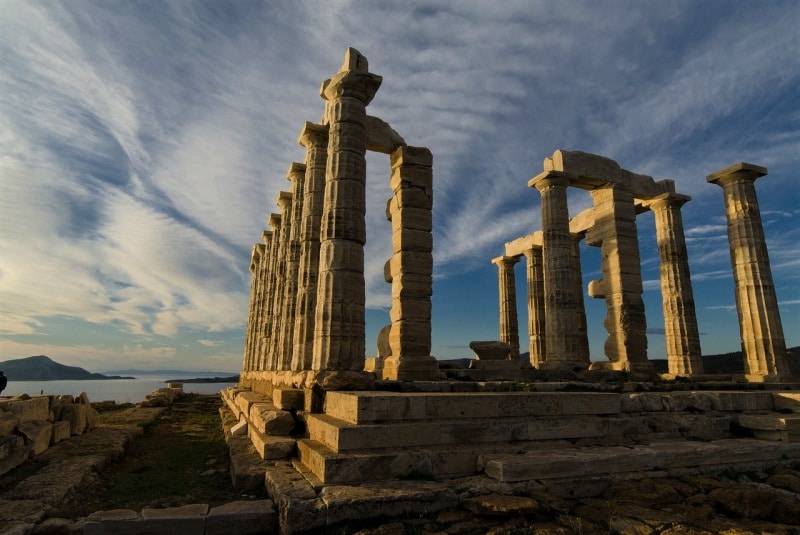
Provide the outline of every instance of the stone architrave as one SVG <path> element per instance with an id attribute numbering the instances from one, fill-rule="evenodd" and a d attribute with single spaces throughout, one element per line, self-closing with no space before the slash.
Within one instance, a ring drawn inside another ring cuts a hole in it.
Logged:
<path id="1" fill-rule="evenodd" d="M 567 197 L 567 188 L 571 182 L 569 175 L 556 171 L 546 171 L 529 181 L 529 186 L 537 188 L 541 195 L 543 259 L 546 330 L 546 356 L 542 369 L 568 370 L 588 368 L 589 360 L 580 354 L 581 346 L 579 303 L 582 299 L 574 284 L 574 277 Z"/>
<path id="2" fill-rule="evenodd" d="M 604 347 L 610 369 L 619 370 L 649 371 L 653 364 L 647 360 L 647 344 L 645 310 L 642 298 L 643 288 L 641 277 L 641 265 L 638 244 L 634 198 L 632 193 L 617 185 L 609 185 L 591 190 L 594 206 L 595 224 L 587 234 L 587 244 L 601 246 L 601 263 L 602 281 L 595 281 L 592 297 L 605 297 L 607 312 L 605 325 L 608 335 Z"/>
<path id="3" fill-rule="evenodd" d="M 680 208 L 690 200 L 689 196 L 673 193 L 665 193 L 642 202 L 644 206 L 650 208 L 654 215 L 660 263 L 660 279 L 665 330 L 665 339 L 669 373 L 677 375 L 703 374 L 699 333 L 691 283 L 687 251 Z"/>
<path id="4" fill-rule="evenodd" d="M 527 278 L 528 322 L 530 362 L 533 367 L 540 368 L 545 361 L 546 350 L 545 341 L 546 335 L 543 264 L 541 247 L 534 247 L 525 251 L 527 267 Z"/>
<path id="5" fill-rule="evenodd" d="M 280 359 L 276 364 L 275 370 L 287 370 L 291 369 L 295 325 L 299 267 L 301 250 L 300 237 L 304 196 L 304 188 L 306 169 L 306 164 L 293 162 L 286 177 L 291 183 L 292 204 L 291 209 L 291 218 L 286 251 L 285 270 L 282 303 L 282 328 L 280 332 L 278 345 L 279 349 Z"/>
<path id="6" fill-rule="evenodd" d="M 281 225 L 278 242 L 274 284 L 272 293 L 273 313 L 271 320 L 272 328 L 269 340 L 270 351 L 267 356 L 266 370 L 277 370 L 283 358 L 282 348 L 280 344 L 282 330 L 284 326 L 284 294 L 282 290 L 288 282 L 286 274 L 292 216 L 292 193 L 284 191 L 280 191 L 277 201 L 281 214 Z"/>
<path id="7" fill-rule="evenodd" d="M 264 310 L 262 322 L 262 333 L 260 343 L 260 351 L 258 370 L 271 370 L 269 356 L 272 351 L 271 339 L 275 324 L 274 317 L 276 313 L 276 294 L 275 289 L 278 283 L 278 261 L 282 223 L 282 215 L 273 213 L 267 222 L 272 229 L 272 236 L 269 248 L 267 268 L 265 277 Z"/>
<path id="8" fill-rule="evenodd" d="M 306 148 L 306 166 L 303 209 L 301 218 L 300 241 L 301 246 L 296 305 L 296 315 L 293 344 L 294 346 L 291 369 L 296 371 L 311 369 L 313 361 L 314 321 L 318 283 L 321 219 L 323 211 L 328 138 L 328 125 L 320 125 L 306 122 L 298 143 Z"/>
<path id="9" fill-rule="evenodd" d="M 492 263 L 498 266 L 498 286 L 500 315 L 499 328 L 500 341 L 508 344 L 514 357 L 518 359 L 520 346 L 516 299 L 516 284 L 514 270 L 514 265 L 519 262 L 519 257 L 501 256 L 493 259 Z"/>
<path id="10" fill-rule="evenodd" d="M 389 271 L 387 279 L 392 283 L 392 306 L 390 312 L 391 326 L 389 336 L 391 355 L 384 361 L 383 378 L 395 380 L 425 380 L 438 379 L 440 375 L 436 359 L 431 356 L 431 306 L 433 261 L 432 250 L 432 201 L 433 197 L 432 154 L 427 148 L 406 146 L 400 146 L 390 154 L 391 171 L 390 186 L 393 194 L 386 209 L 392 226 L 393 255 L 388 264 Z"/>
<path id="11" fill-rule="evenodd" d="M 767 174 L 767 168 L 741 162 L 707 175 L 707 181 L 722 186 L 725 203 L 729 244 L 744 357 L 745 373 L 751 381 L 764 381 L 775 380 L 790 373 L 789 369 L 785 342 L 760 213 L 754 185 L 755 180 Z"/>
<path id="12" fill-rule="evenodd" d="M 326 101 L 326 119 L 329 126 L 328 156 L 325 181 L 324 204 L 320 233 L 320 258 L 312 370 L 363 371 L 365 358 L 365 311 L 364 246 L 366 235 L 365 213 L 366 147 L 366 106 L 371 101 L 381 82 L 381 77 L 368 72 L 368 60 L 353 48 L 347 50 L 344 63 L 336 75 L 322 84 L 321 95 Z"/>

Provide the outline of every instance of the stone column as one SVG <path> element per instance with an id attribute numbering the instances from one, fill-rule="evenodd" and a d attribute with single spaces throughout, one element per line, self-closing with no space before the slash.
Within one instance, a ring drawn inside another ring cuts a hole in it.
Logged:
<path id="1" fill-rule="evenodd" d="M 264 319 L 267 303 L 270 298 L 267 288 L 267 281 L 269 273 L 269 250 L 272 236 L 272 232 L 268 231 L 262 231 L 262 243 L 257 245 L 260 252 L 260 259 L 256 269 L 257 278 L 256 297 L 256 303 L 254 309 L 254 316 L 253 320 L 254 326 L 251 340 L 252 362 L 257 370 L 262 363 L 261 358 L 262 340 L 264 333 L 265 324 Z"/>
<path id="2" fill-rule="evenodd" d="M 273 330 L 275 307 L 277 273 L 279 242 L 282 223 L 281 215 L 272 213 L 267 224 L 272 228 L 270 243 L 266 253 L 267 261 L 265 265 L 263 311 L 260 323 L 259 358 L 259 370 L 271 370 L 268 366 L 269 356 L 273 350 L 270 342 Z"/>
<path id="3" fill-rule="evenodd" d="M 278 240 L 277 255 L 275 266 L 275 274 L 273 290 L 273 312 L 271 320 L 271 329 L 269 341 L 270 351 L 268 355 L 268 370 L 278 370 L 283 358 L 283 349 L 280 344 L 281 340 L 281 333 L 284 327 L 284 294 L 283 289 L 287 283 L 286 273 L 292 215 L 292 196 L 290 192 L 281 191 L 277 200 L 281 213 L 281 226 Z"/>
<path id="4" fill-rule="evenodd" d="M 567 188 L 571 183 L 569 175 L 555 171 L 547 171 L 530 180 L 529 186 L 534 187 L 541 193 L 541 199 L 546 330 L 546 357 L 542 368 L 569 370 L 577 368 L 588 369 L 589 361 L 580 354 L 581 348 L 579 304 L 581 297 L 575 288 L 567 197 Z"/>
<path id="5" fill-rule="evenodd" d="M 325 182 L 325 171 L 327 159 L 328 126 L 306 122 L 298 143 L 306 148 L 306 167 L 303 205 L 299 238 L 301 247 L 296 304 L 296 315 L 293 344 L 294 346 L 291 369 L 296 371 L 310 370 L 313 362 L 314 319 L 317 291 L 317 281 L 319 266 L 320 228 L 323 209 Z"/>
<path id="6" fill-rule="evenodd" d="M 367 59 L 354 49 L 349 49 L 342 67 L 333 78 L 323 83 L 321 94 L 327 101 L 327 119 L 329 126 L 328 156 L 323 211 L 320 235 L 320 262 L 315 320 L 315 332 L 312 369 L 316 370 L 363 371 L 365 358 L 365 315 L 364 246 L 366 235 L 365 223 L 366 137 L 365 125 L 366 108 L 380 85 L 381 78 L 368 72 Z"/>
<path id="7" fill-rule="evenodd" d="M 572 248 L 571 250 L 573 271 L 573 283 L 579 299 L 577 308 L 579 329 L 578 334 L 579 350 L 579 358 L 586 361 L 590 361 L 590 354 L 588 336 L 588 327 L 585 308 L 580 249 L 580 243 L 583 238 L 583 233 L 573 233 L 570 235 Z"/>
<path id="8" fill-rule="evenodd" d="M 752 381 L 775 380 L 790 373 L 781 321 L 754 184 L 755 180 L 767 174 L 767 168 L 741 162 L 706 176 L 708 181 L 723 188 L 728 226 L 729 247 L 734 278 L 736 302 L 738 313 L 746 373 Z"/>
<path id="9" fill-rule="evenodd" d="M 279 337 L 280 359 L 276 366 L 277 370 L 291 370 L 295 322 L 296 303 L 298 284 L 298 277 L 300 258 L 300 232 L 302 221 L 302 212 L 304 196 L 304 186 L 306 170 L 306 165 L 301 163 L 293 162 L 286 177 L 291 183 L 291 197 L 292 201 L 290 226 L 287 237 L 285 273 L 285 283 L 282 289 L 283 293 L 282 302 L 282 326 Z"/>
<path id="10" fill-rule="evenodd" d="M 387 205 L 387 218 L 391 221 L 393 254 L 385 270 L 386 281 L 392 283 L 392 306 L 390 312 L 391 323 L 388 340 L 392 354 L 383 361 L 382 378 L 393 380 L 432 380 L 440 377 L 437 360 L 431 356 L 431 306 L 433 261 L 432 250 L 432 154 L 427 148 L 400 146 L 391 153 L 390 160 L 392 170 L 390 184 L 393 194 Z"/>
<path id="11" fill-rule="evenodd" d="M 246 328 L 244 350 L 244 356 L 242 372 L 247 372 L 253 370 L 253 339 L 255 330 L 256 312 L 258 302 L 259 276 L 260 274 L 258 269 L 261 258 L 263 246 L 259 249 L 259 244 L 255 244 L 252 249 L 251 254 L 251 260 L 249 268 L 251 275 L 250 295 L 248 317 Z"/>
<path id="12" fill-rule="evenodd" d="M 514 265 L 519 261 L 519 257 L 500 256 L 492 260 L 493 264 L 497 265 L 498 269 L 499 301 L 499 308 L 500 314 L 499 329 L 500 341 L 507 343 L 511 348 L 514 356 L 518 359 L 520 347 L 518 329 L 519 331 L 516 301 L 516 287 Z"/>
<path id="13" fill-rule="evenodd" d="M 654 213 L 660 265 L 660 277 L 665 333 L 666 352 L 670 374 L 681 375 L 699 374 L 703 372 L 699 334 L 689 268 L 688 258 L 680 207 L 691 199 L 689 196 L 673 193 L 665 193 L 644 201 L 643 205 L 650 208 Z"/>
<path id="14" fill-rule="evenodd" d="M 538 246 L 524 252 L 527 263 L 527 283 L 529 348 L 531 365 L 538 369 L 545 361 L 546 350 L 545 339 L 546 324 L 545 319 L 544 282 L 542 250 Z"/>
<path id="15" fill-rule="evenodd" d="M 615 370 L 649 371 L 653 365 L 647 360 L 647 344 L 645 310 L 642 298 L 643 288 L 641 277 L 641 265 L 638 244 L 635 207 L 633 194 L 617 186 L 610 185 L 592 190 L 591 194 L 594 201 L 595 224 L 587 234 L 587 243 L 594 244 L 600 243 L 602 259 L 601 268 L 603 275 L 602 281 L 593 281 L 591 297 L 605 297 L 607 309 L 605 324 L 608 334 L 604 349 L 609 361 L 608 367 Z"/>

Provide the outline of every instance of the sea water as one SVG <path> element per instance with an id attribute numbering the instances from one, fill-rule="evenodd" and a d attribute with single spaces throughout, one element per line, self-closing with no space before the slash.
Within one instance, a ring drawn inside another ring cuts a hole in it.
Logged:
<path id="1" fill-rule="evenodd" d="M 24 393 L 32 396 L 41 394 L 58 395 L 62 394 L 75 395 L 86 392 L 90 401 L 95 402 L 111 400 L 121 403 L 138 403 L 153 391 L 167 386 L 165 381 L 189 379 L 203 376 L 190 373 L 183 375 L 178 374 L 168 376 L 148 375 L 134 376 L 134 379 L 80 380 L 32 381 L 15 381 L 10 376 L 7 386 L 0 395 L 4 397 L 13 396 Z M 183 388 L 186 393 L 213 395 L 236 383 L 184 383 Z"/>

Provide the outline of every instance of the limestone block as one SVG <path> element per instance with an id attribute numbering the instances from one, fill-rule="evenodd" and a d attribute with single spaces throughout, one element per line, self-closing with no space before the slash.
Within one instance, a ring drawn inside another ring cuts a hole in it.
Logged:
<path id="1" fill-rule="evenodd" d="M 394 253 L 399 253 L 405 251 L 432 252 L 433 248 L 433 239 L 431 231 L 404 229 L 395 230 L 392 234 L 392 245 Z"/>
<path id="2" fill-rule="evenodd" d="M 431 341 L 431 330 L 429 321 L 415 321 L 401 320 L 393 323 L 389 335 L 389 342 L 392 349 L 392 356 L 404 356 L 408 355 L 417 356 L 421 356 L 430 355 Z"/>
<path id="3" fill-rule="evenodd" d="M 365 127 L 367 135 L 366 142 L 366 146 L 367 150 L 388 154 L 390 154 L 399 147 L 405 144 L 402 137 L 384 121 L 376 117 L 367 115 L 365 119 Z"/>
<path id="4" fill-rule="evenodd" d="M 328 271 L 346 269 L 353 269 L 354 266 L 364 266 L 364 249 L 361 243 L 348 240 L 336 239 L 332 239 L 324 242 L 320 245 L 319 267 L 320 271 Z"/>
<path id="5" fill-rule="evenodd" d="M 141 533 L 148 532 L 165 534 L 170 533 L 190 535 L 203 535 L 205 528 L 205 519 L 209 506 L 205 504 L 194 504 L 177 507 L 158 509 L 146 507 L 142 510 Z"/>
<path id="6" fill-rule="evenodd" d="M 403 210 L 412 209 L 418 209 L 426 211 L 430 213 L 432 209 L 432 196 L 431 191 L 427 191 L 423 188 L 411 187 L 403 187 L 395 191 L 390 203 L 394 206 Z M 394 210 L 393 206 L 391 209 Z"/>
<path id="7" fill-rule="evenodd" d="M 53 423 L 52 432 L 51 445 L 70 438 L 71 434 L 71 426 L 69 422 L 65 421 L 58 421 Z"/>
<path id="8" fill-rule="evenodd" d="M 366 242 L 366 230 L 364 222 L 364 212 L 347 208 L 326 208 L 321 221 L 321 225 L 320 236 L 329 239 L 337 239 L 356 242 L 362 245 Z"/>
<path id="9" fill-rule="evenodd" d="M 277 514 L 271 500 L 260 500 L 256 501 L 244 501 L 232 502 L 211 508 L 206 517 L 205 528 L 205 535 L 227 535 L 233 533 L 240 535 L 257 535 L 277 532 Z"/>
<path id="10" fill-rule="evenodd" d="M 410 188 L 419 188 L 425 191 L 426 194 L 432 195 L 433 180 L 431 168 L 422 167 L 411 167 L 406 166 L 393 169 L 390 179 L 390 188 L 395 192 L 401 189 Z"/>
<path id="11" fill-rule="evenodd" d="M 248 432 L 248 421 L 245 419 L 243 419 L 237 423 L 230 428 L 230 432 L 231 436 L 246 436 Z"/>
<path id="12" fill-rule="evenodd" d="M 273 402 L 276 408 L 280 410 L 302 410 L 304 407 L 304 391 L 297 389 L 288 389 L 274 388 L 272 395 Z"/>
<path id="13" fill-rule="evenodd" d="M 89 515 L 85 520 L 83 532 L 86 535 L 132 535 L 142 533 L 153 533 L 144 530 L 144 526 L 141 520 L 141 516 L 138 512 L 127 509 L 115 509 L 117 510 L 98 511 Z"/>
<path id="14" fill-rule="evenodd" d="M 800 413 L 800 393 L 788 392 L 777 392 L 773 394 L 774 410 L 783 412 L 788 411 L 795 413 Z"/>
<path id="15" fill-rule="evenodd" d="M 545 508 L 532 498 L 520 496 L 515 496 L 492 494 L 479 496 L 464 499 L 462 503 L 463 507 L 475 514 L 486 515 L 499 515 L 503 516 L 512 515 L 530 515 L 540 512 L 544 512 Z"/>
<path id="16" fill-rule="evenodd" d="M 75 400 L 75 404 L 76 403 L 87 405 L 90 405 L 91 403 L 89 399 L 88 394 L 85 392 L 81 392 Z"/>
<path id="17" fill-rule="evenodd" d="M 87 405 L 79 404 L 65 404 L 62 410 L 62 420 L 70 423 L 70 431 L 72 435 L 79 435 L 83 434 L 87 427 Z"/>
<path id="18" fill-rule="evenodd" d="M 405 251 L 399 253 L 395 253 L 390 260 L 390 270 L 392 281 L 401 275 L 410 274 L 431 275 L 433 271 L 433 259 L 432 254 L 427 252 Z"/>
<path id="19" fill-rule="evenodd" d="M 274 405 L 258 403 L 252 406 L 249 417 L 252 426 L 260 432 L 276 436 L 288 436 L 294 428 L 295 423 L 292 415 L 289 411 L 276 410 Z"/>
<path id="20" fill-rule="evenodd" d="M 325 195 L 328 203 L 363 213 L 366 211 L 365 191 L 366 189 L 365 184 L 362 180 L 352 179 L 340 179 L 327 183 Z M 336 152 L 330 157 L 332 162 L 339 162 L 343 164 L 347 163 L 350 159 L 354 160 L 361 159 L 361 167 L 365 168 L 363 156 L 358 156 L 348 151 Z M 351 177 L 357 175 L 347 174 L 345 176 Z"/>
<path id="21" fill-rule="evenodd" d="M 401 228 L 418 230 L 432 232 L 432 210 L 425 208 L 421 208 L 401 206 L 400 200 L 401 196 L 397 195 L 389 199 L 386 210 L 390 213 L 387 219 L 393 223 L 393 228 Z"/>
<path id="22" fill-rule="evenodd" d="M 93 429 L 99 426 L 100 422 L 100 416 L 98 412 L 91 405 L 87 405 L 87 411 L 86 409 L 87 419 L 87 429 Z"/>
<path id="23" fill-rule="evenodd" d="M 13 413 L 0 410 L 0 437 L 11 435 L 19 422 L 19 418 Z"/>
<path id="24" fill-rule="evenodd" d="M 416 274 L 403 273 L 396 281 L 392 280 L 386 282 L 393 282 L 392 287 L 392 296 L 393 300 L 403 298 L 423 298 L 432 296 L 432 275 Z"/>
<path id="25" fill-rule="evenodd" d="M 389 343 L 389 336 L 391 329 L 391 324 L 383 327 L 379 332 L 377 339 L 377 355 L 379 359 L 391 356 L 391 347 Z"/>
<path id="26" fill-rule="evenodd" d="M 236 405 L 240 411 L 249 416 L 252 405 L 256 403 L 263 403 L 268 402 L 268 399 L 260 393 L 248 391 L 244 391 L 235 396 Z"/>
<path id="27" fill-rule="evenodd" d="M 22 436 L 15 435 L 8 436 L 0 436 L 0 476 L 15 468 L 27 460 L 31 452 L 31 446 L 26 443 Z"/>
<path id="28" fill-rule="evenodd" d="M 20 423 L 36 420 L 47 420 L 50 413 L 48 396 L 37 396 L 29 399 L 21 400 L 13 400 L 6 401 L 0 404 L 0 408 L 15 415 L 18 419 Z"/>
<path id="29" fill-rule="evenodd" d="M 406 166 L 413 165 L 418 166 L 431 167 L 433 163 L 433 157 L 431 151 L 424 147 L 403 146 L 394 151 L 390 157 L 390 164 L 392 168 L 400 166 Z"/>
<path id="30" fill-rule="evenodd" d="M 619 183 L 622 178 L 622 170 L 617 162 L 609 158 L 589 153 L 578 151 L 572 151 L 556 150 L 553 154 L 551 161 L 553 170 L 565 172 L 584 179 L 594 179 L 600 183 L 605 182 Z"/>
<path id="31" fill-rule="evenodd" d="M 296 441 L 291 438 L 268 435 L 260 432 L 252 426 L 249 426 L 248 435 L 256 451 L 262 459 L 283 459 L 291 457 L 295 450 L 296 445 Z"/>
<path id="32" fill-rule="evenodd" d="M 44 420 L 36 420 L 20 423 L 17 428 L 18 432 L 23 435 L 30 444 L 34 455 L 42 453 L 49 448 L 51 439 L 53 434 L 53 424 Z"/>
<path id="33" fill-rule="evenodd" d="M 474 351 L 478 360 L 506 360 L 510 357 L 511 347 L 509 344 L 499 341 L 471 341 L 469 344 L 470 349 Z"/>
<path id="34" fill-rule="evenodd" d="M 430 320 L 431 316 L 431 302 L 429 298 L 417 298 L 405 297 L 402 299 L 393 300 L 390 312 L 390 318 L 392 322 L 404 320 L 409 321 L 421 321 Z"/>
<path id="35" fill-rule="evenodd" d="M 391 284 L 393 283 L 393 278 L 391 270 L 391 258 L 384 263 L 383 270 L 384 282 Z"/>

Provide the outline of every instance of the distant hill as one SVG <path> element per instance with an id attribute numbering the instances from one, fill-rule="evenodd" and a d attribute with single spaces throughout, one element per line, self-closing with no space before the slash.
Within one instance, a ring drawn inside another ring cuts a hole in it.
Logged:
<path id="1" fill-rule="evenodd" d="M 117 379 L 135 379 L 132 377 L 112 376 L 89 372 L 83 368 L 72 366 L 67 366 L 56 362 L 44 355 L 40 355 L 0 362 L 0 368 L 11 381 L 39 381 L 62 380 L 94 380 Z"/>

